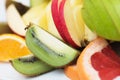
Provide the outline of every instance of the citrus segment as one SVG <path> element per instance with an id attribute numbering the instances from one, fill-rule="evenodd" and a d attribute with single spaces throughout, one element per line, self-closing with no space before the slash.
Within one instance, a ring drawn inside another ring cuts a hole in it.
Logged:
<path id="1" fill-rule="evenodd" d="M 105 47 L 108 45 L 107 41 L 101 38 L 98 38 L 94 40 L 87 45 L 89 46 L 86 46 L 86 47 L 82 52 L 79 58 L 78 57 L 77 65 L 78 73 L 81 79 L 82 80 L 100 80 L 100 78 L 98 74 L 98 71 L 94 69 L 91 63 L 91 57 L 95 52 L 99 52 L 100 51 Z"/>
<path id="2" fill-rule="evenodd" d="M 120 77 L 120 58 L 112 49 L 108 44 L 108 43 L 105 39 L 101 38 L 98 38 L 89 43 L 87 47 L 83 50 L 79 58 L 78 57 L 77 66 L 78 73 L 81 79 L 84 80 L 114 80 L 112 79 L 118 80 L 115 78 Z"/>
<path id="3" fill-rule="evenodd" d="M 99 72 L 99 74 L 101 78 L 101 80 L 120 80 L 120 75 L 119 77 L 120 74 L 120 68 L 115 68 L 113 69 L 109 68 L 105 68 L 107 69 L 103 69 L 103 70 Z M 117 75 L 118 77 L 116 77 Z"/>
<path id="4" fill-rule="evenodd" d="M 95 53 L 94 55 L 92 55 L 91 59 L 92 65 L 94 68 L 95 69 L 98 71 L 100 71 L 107 68 L 114 68 L 112 69 L 119 67 L 120 67 L 120 64 L 108 57 L 102 53 L 100 52 Z"/>
<path id="5" fill-rule="evenodd" d="M 28 54 L 30 54 L 30 52 L 28 48 L 26 46 L 24 38 L 21 37 L 17 35 L 13 34 L 3 34 L 1 35 L 0 36 L 0 61 L 6 61 L 16 58 L 27 55 Z"/>

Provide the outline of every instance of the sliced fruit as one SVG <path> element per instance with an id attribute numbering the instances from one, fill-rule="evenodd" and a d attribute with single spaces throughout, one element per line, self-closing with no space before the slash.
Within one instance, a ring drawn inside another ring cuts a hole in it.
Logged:
<path id="1" fill-rule="evenodd" d="M 62 24 L 66 25 L 67 26 L 63 26 L 67 28 L 67 31 L 70 36 L 72 41 L 78 46 L 82 46 L 80 44 L 80 40 L 78 38 L 79 35 L 78 30 L 80 33 L 80 30 L 81 29 L 77 29 L 78 26 L 78 28 L 80 27 L 78 25 L 77 27 L 76 27 L 76 26 L 73 15 L 72 10 L 72 6 L 71 8 L 70 4 L 68 0 L 64 0 L 61 2 L 60 9 L 60 15 L 63 15 L 60 20 L 61 20 Z M 63 8 L 62 6 L 63 4 Z M 83 31 L 84 31 L 84 30 L 83 29 Z"/>
<path id="2" fill-rule="evenodd" d="M 57 67 L 63 67 L 63 66 L 68 64 L 76 58 L 79 54 L 79 52 L 75 49 L 72 48 L 61 41 L 47 32 L 41 28 L 38 27 L 40 26 L 35 25 L 31 25 L 28 29 L 26 35 L 26 43 L 28 47 L 32 52 L 33 54 L 43 61 L 52 66 Z"/>
<path id="3" fill-rule="evenodd" d="M 64 8 L 65 0 L 62 0 L 59 6 L 59 0 L 53 0 L 52 3 L 52 14 L 54 22 L 59 33 L 65 42 L 66 42 L 70 45 L 71 45 L 76 48 L 80 47 L 74 42 L 74 41 L 71 37 L 71 36 L 68 31 L 68 29 L 66 25 L 66 23 L 64 17 Z M 61 10 L 59 13 L 59 8 Z M 74 35 L 74 34 L 73 33 L 73 35 Z M 75 35 L 75 37 L 76 37 L 76 36 Z M 74 37 L 74 39 L 75 39 L 75 38 Z"/>
<path id="4" fill-rule="evenodd" d="M 117 55 L 116 54 L 109 46 L 108 48 L 108 43 L 105 39 L 101 38 L 98 38 L 89 43 L 87 47 L 83 50 L 79 58 L 78 57 L 77 65 L 78 73 L 81 79 L 84 80 L 113 80 L 113 78 L 116 78 L 120 76 L 119 71 L 118 69 L 118 71 L 116 70 L 115 69 L 120 67 L 120 57 Z M 110 71 L 114 70 L 113 71 L 115 70 L 114 74 Z M 107 75 L 105 74 L 108 73 Z M 110 76 L 112 77 L 107 77 Z"/>
<path id="5" fill-rule="evenodd" d="M 30 3 L 31 7 L 39 6 L 40 5 L 45 2 L 49 2 L 51 0 L 30 0 Z"/>
<path id="6" fill-rule="evenodd" d="M 100 51 L 109 44 L 103 39 L 99 38 L 96 39 L 89 44 L 88 45 L 82 52 L 79 58 L 78 57 L 77 65 L 78 69 L 78 73 L 81 79 L 84 80 L 100 80 L 100 77 L 98 76 L 98 72 L 95 70 L 91 64 L 91 61 L 90 60 L 92 55 L 96 52 Z"/>
<path id="7" fill-rule="evenodd" d="M 21 17 L 14 4 L 13 4 L 9 5 L 9 7 L 7 8 L 7 12 L 6 17 L 7 15 L 7 21 L 9 26 L 12 31 L 19 35 L 24 36 L 25 36 L 26 31 L 25 30 L 26 25 L 24 23 Z"/>
<path id="8" fill-rule="evenodd" d="M 35 23 L 39 24 L 39 19 L 40 21 L 43 16 L 44 16 L 45 12 L 45 9 L 48 4 L 48 2 L 45 2 L 40 5 L 35 7 L 30 8 L 22 17 L 22 18 L 26 25 L 29 25 L 30 23 L 34 23 L 37 24 Z M 48 27 L 46 25 L 43 27 Z M 42 26 L 43 26 L 43 25 L 42 24 Z"/>
<path id="9" fill-rule="evenodd" d="M 54 69 L 54 68 L 48 65 L 42 61 L 37 58 L 33 56 L 26 56 L 28 57 L 23 57 L 16 59 L 10 61 L 13 67 L 19 72 L 27 76 L 36 76 L 43 73 L 47 72 L 53 69 Z"/>
<path id="10" fill-rule="evenodd" d="M 120 78 L 120 69 L 118 68 L 116 68 L 112 69 L 114 68 L 110 69 L 112 68 L 108 68 L 106 69 L 105 69 L 101 71 L 100 72 L 99 74 L 102 80 L 119 80 Z M 117 78 L 116 75 L 119 75 Z M 104 72 L 104 76 L 103 74 Z"/>
<path id="11" fill-rule="evenodd" d="M 4 34 L 0 35 L 0 53 L 1 57 L 0 55 L 0 61 L 6 61 L 16 58 L 27 55 L 31 53 L 27 47 L 25 43 L 25 40 L 21 37 L 17 35 L 13 34 Z"/>
<path id="12" fill-rule="evenodd" d="M 51 2 L 50 2 L 47 7 L 46 9 L 46 13 L 48 26 L 48 30 L 51 34 L 55 36 L 61 40 L 63 39 L 61 37 L 57 30 L 52 17 L 51 8 Z"/>
<path id="13" fill-rule="evenodd" d="M 81 6 L 83 5 L 79 4 L 81 5 L 72 6 L 71 3 L 71 1 L 69 0 L 61 0 L 61 2 L 58 0 L 53 0 L 52 3 L 52 16 L 57 29 L 60 35 L 63 39 L 64 41 L 70 45 L 75 48 L 80 48 L 82 46 L 81 43 L 82 42 L 84 41 L 85 30 L 85 26 L 81 16 L 80 14 L 82 13 L 80 11 L 82 7 Z"/>
<path id="14" fill-rule="evenodd" d="M 80 80 L 80 78 L 78 74 L 77 67 L 76 65 L 68 65 L 70 66 L 66 66 L 64 69 L 64 71 L 67 77 L 71 79 L 69 80 Z"/>

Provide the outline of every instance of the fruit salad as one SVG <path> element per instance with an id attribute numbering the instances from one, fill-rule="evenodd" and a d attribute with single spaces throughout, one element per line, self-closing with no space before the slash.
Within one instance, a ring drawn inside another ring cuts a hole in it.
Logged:
<path id="1" fill-rule="evenodd" d="M 15 70 L 19 72 L 22 76 L 32 77 L 47 73 L 54 70 L 58 69 L 62 69 L 67 77 L 71 80 L 120 80 L 120 21 L 120 14 L 119 16 L 120 8 L 120 1 L 118 0 L 89 0 L 30 0 L 29 6 L 19 2 L 16 0 L 6 0 L 5 6 L 7 22 L 0 25 L 0 62 L 6 62 L 10 63 Z"/>

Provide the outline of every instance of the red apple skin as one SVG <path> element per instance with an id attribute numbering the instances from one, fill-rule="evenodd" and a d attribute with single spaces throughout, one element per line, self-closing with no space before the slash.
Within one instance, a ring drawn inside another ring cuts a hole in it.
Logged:
<path id="1" fill-rule="evenodd" d="M 52 3 L 51 9 L 52 7 L 51 11 L 52 9 L 52 14 L 54 22 L 58 31 L 60 35 L 66 43 L 67 43 L 73 47 L 77 49 L 81 47 L 77 45 L 72 39 L 69 33 L 65 22 L 64 15 L 64 7 L 66 0 L 62 0 L 59 4 L 58 0 L 53 0 Z"/>

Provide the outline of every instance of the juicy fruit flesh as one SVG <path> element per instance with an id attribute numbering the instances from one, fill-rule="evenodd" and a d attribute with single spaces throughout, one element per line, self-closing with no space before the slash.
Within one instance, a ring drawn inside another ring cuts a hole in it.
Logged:
<path id="1" fill-rule="evenodd" d="M 117 77 L 120 76 L 120 68 L 119 70 L 120 64 L 120 57 L 113 51 L 108 47 L 104 48 L 101 52 L 96 52 L 93 56 L 92 54 L 91 60 L 92 66 L 98 71 L 99 75 L 102 80 L 112 80 Z"/>
<path id="2" fill-rule="evenodd" d="M 49 3 L 46 9 L 46 14 L 48 26 L 48 31 L 59 39 L 62 40 L 61 36 L 60 35 L 57 30 L 53 20 L 51 8 L 51 3 Z"/>
<path id="3" fill-rule="evenodd" d="M 29 25 L 31 21 L 32 22 L 35 22 L 37 20 L 35 19 L 40 19 L 41 17 L 45 15 L 45 9 L 48 3 L 42 3 L 44 4 L 34 7 L 30 8 L 22 17 L 22 18 L 26 25 Z M 39 23 L 38 21 L 37 25 Z"/>
<path id="4" fill-rule="evenodd" d="M 41 61 L 37 58 L 32 56 L 28 56 L 30 57 L 26 57 L 22 58 L 24 57 L 12 60 L 11 61 L 13 67 L 19 72 L 27 76 L 35 76 L 49 71 L 53 69 L 54 68 Z"/>
<path id="5" fill-rule="evenodd" d="M 105 47 L 108 45 L 107 41 L 102 38 L 98 37 L 100 38 L 97 38 L 88 44 L 85 48 L 81 53 L 80 57 L 78 58 L 77 63 L 78 69 L 77 67 L 78 73 L 79 75 L 82 80 L 99 80 L 100 79 L 98 74 L 96 73 L 98 73 L 93 67 L 93 65 L 92 67 L 90 60 L 91 62 L 90 58 L 91 60 L 91 56 L 96 52 L 99 52 L 100 51 Z"/>
<path id="6" fill-rule="evenodd" d="M 6 13 L 7 19 L 7 21 L 9 26 L 12 31 L 22 36 L 25 36 L 26 31 L 24 29 L 26 26 L 22 20 L 22 19 L 14 4 L 11 4 L 7 9 L 7 15 Z M 13 13 L 14 13 L 14 14 L 13 15 Z M 12 19 L 12 20 L 11 21 L 11 19 Z"/>
<path id="7" fill-rule="evenodd" d="M 60 0 L 53 0 L 51 8 L 52 8 L 52 14 L 54 22 L 58 31 L 60 35 L 64 40 L 65 42 L 72 46 L 76 48 L 80 48 L 79 47 L 72 39 L 71 36 L 68 31 L 64 18 L 64 5 L 66 0 L 62 0 L 63 1 L 59 2 Z M 59 11 L 59 9 L 60 9 L 60 10 Z"/>
<path id="8" fill-rule="evenodd" d="M 40 59 L 47 63 L 48 64 L 55 67 L 61 67 L 69 63 L 74 59 L 77 57 L 79 52 L 77 50 L 70 47 L 61 41 L 59 40 L 55 37 L 50 34 L 44 30 L 35 25 L 31 27 L 27 30 L 26 38 L 26 42 L 28 47 L 32 52 L 35 55 Z"/>
<path id="9" fill-rule="evenodd" d="M 18 57 L 27 55 L 31 53 L 28 48 L 27 48 L 25 44 L 25 40 L 22 38 L 16 35 L 12 34 L 4 34 L 0 36 L 0 53 L 1 57 L 0 55 L 0 61 L 7 61 L 15 58 L 19 58 Z"/>
<path id="10" fill-rule="evenodd" d="M 76 23 L 77 20 L 75 21 L 75 18 L 76 16 L 79 18 L 81 17 L 77 16 L 77 10 L 79 15 L 80 14 L 80 8 L 76 9 L 76 12 L 75 15 L 73 14 L 74 7 L 73 7 L 70 5 L 70 1 L 69 0 L 65 1 L 65 3 L 64 3 L 64 9 L 63 10 L 65 10 L 63 11 L 64 19 L 65 19 L 65 23 L 68 30 L 68 31 L 71 37 L 75 43 L 75 44 L 77 44 L 78 46 L 82 46 L 80 45 L 81 43 L 80 43 L 83 38 L 83 35 L 84 35 L 84 24 L 82 25 L 81 24 L 79 25 L 78 23 Z M 78 24 L 77 26 L 76 24 Z M 77 8 L 77 7 L 76 7 Z M 80 23 L 80 22 L 79 22 Z M 83 31 L 83 32 L 82 32 Z M 82 37 L 81 36 L 82 36 Z"/>

